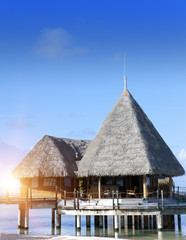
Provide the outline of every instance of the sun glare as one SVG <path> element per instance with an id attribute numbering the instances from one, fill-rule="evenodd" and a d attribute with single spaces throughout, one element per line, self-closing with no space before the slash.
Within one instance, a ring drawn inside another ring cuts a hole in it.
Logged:
<path id="1" fill-rule="evenodd" d="M 11 191 L 15 190 L 14 189 L 19 187 L 18 182 L 17 180 L 10 176 L 10 174 L 6 173 L 5 174 L 1 174 L 0 179 L 0 188 L 5 189 Z"/>

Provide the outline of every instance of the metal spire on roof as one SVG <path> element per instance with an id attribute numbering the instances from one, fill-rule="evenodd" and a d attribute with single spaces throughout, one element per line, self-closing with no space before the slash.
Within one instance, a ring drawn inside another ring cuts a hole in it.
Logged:
<path id="1" fill-rule="evenodd" d="M 124 90 L 127 90 L 127 78 L 125 74 L 125 71 L 126 59 L 124 55 Z"/>
<path id="2" fill-rule="evenodd" d="M 127 90 L 127 78 L 124 74 L 124 90 Z"/>

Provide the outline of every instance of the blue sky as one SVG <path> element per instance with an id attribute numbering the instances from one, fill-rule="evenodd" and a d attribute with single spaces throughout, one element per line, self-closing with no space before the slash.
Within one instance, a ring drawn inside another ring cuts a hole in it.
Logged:
<path id="1" fill-rule="evenodd" d="M 0 4 L 0 107 L 0 166 L 5 167 L 7 163 L 13 168 L 28 151 L 46 134 L 61 137 L 87 139 L 92 139 L 123 90 L 123 76 L 124 54 L 126 55 L 126 72 L 128 79 L 128 88 L 178 159 L 186 166 L 186 29 L 186 2 L 180 0 L 176 1 L 120 0 L 85 1 L 79 0 L 53 1 L 41 0 L 23 1 L 3 0 Z M 6 149 L 12 149 L 13 154 L 8 154 Z"/>

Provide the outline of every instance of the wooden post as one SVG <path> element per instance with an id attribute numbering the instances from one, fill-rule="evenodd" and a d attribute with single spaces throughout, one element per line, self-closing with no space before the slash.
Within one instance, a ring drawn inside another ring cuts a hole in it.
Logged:
<path id="1" fill-rule="evenodd" d="M 148 229 L 148 215 L 144 215 L 144 228 L 147 229 Z"/>
<path id="2" fill-rule="evenodd" d="M 163 190 L 161 190 L 161 194 L 162 202 L 162 210 L 164 210 L 164 201 Z"/>
<path id="3" fill-rule="evenodd" d="M 21 210 L 21 228 L 24 229 L 25 223 L 25 210 L 23 207 Z"/>
<path id="4" fill-rule="evenodd" d="M 144 215 L 141 215 L 141 227 L 143 231 L 144 229 Z"/>
<path id="5" fill-rule="evenodd" d="M 75 188 L 73 192 L 74 202 L 74 209 L 76 209 L 76 192 Z"/>
<path id="6" fill-rule="evenodd" d="M 55 196 L 56 194 L 55 199 L 56 199 L 55 204 L 55 208 L 57 211 L 57 185 L 55 188 Z M 56 224 L 57 224 L 57 223 L 56 222 Z"/>
<path id="7" fill-rule="evenodd" d="M 171 229 L 175 229 L 175 224 L 174 215 L 171 215 Z"/>
<path id="8" fill-rule="evenodd" d="M 101 214 L 99 217 L 99 227 L 102 228 L 103 228 L 103 216 Z"/>
<path id="9" fill-rule="evenodd" d="M 117 203 L 117 209 L 119 209 L 119 203 L 118 190 L 116 190 Z"/>
<path id="10" fill-rule="evenodd" d="M 153 215 L 153 228 L 155 229 L 157 225 L 157 222 L 156 215 Z"/>
<path id="11" fill-rule="evenodd" d="M 81 229 L 81 216 L 79 215 L 77 215 L 76 222 L 76 229 L 79 230 Z"/>
<path id="12" fill-rule="evenodd" d="M 52 228 L 55 228 L 55 208 L 52 208 L 52 220 L 51 218 L 52 222 L 51 220 L 52 224 Z"/>
<path id="13" fill-rule="evenodd" d="M 120 217 L 121 224 L 121 228 L 124 228 L 124 216 L 122 214 Z"/>
<path id="14" fill-rule="evenodd" d="M 89 228 L 91 227 L 91 217 L 92 216 L 88 215 L 86 217 L 86 227 Z"/>
<path id="15" fill-rule="evenodd" d="M 157 190 L 157 206 L 159 210 L 159 190 Z"/>
<path id="16" fill-rule="evenodd" d="M 25 217 L 24 222 L 24 229 L 28 229 L 29 227 L 29 209 L 27 208 L 23 211 L 25 211 L 24 214 L 24 219 Z"/>
<path id="17" fill-rule="evenodd" d="M 64 190 L 64 206 L 66 206 L 66 190 Z"/>
<path id="18" fill-rule="evenodd" d="M 56 228 L 59 228 L 57 229 L 61 228 L 61 214 L 58 214 L 56 211 Z"/>
<path id="19" fill-rule="evenodd" d="M 151 229 L 153 229 L 154 228 L 153 223 L 153 215 L 151 215 Z"/>
<path id="20" fill-rule="evenodd" d="M 77 209 L 79 209 L 79 191 L 77 191 Z"/>
<path id="21" fill-rule="evenodd" d="M 30 207 L 32 210 L 32 187 L 30 187 Z"/>
<path id="22" fill-rule="evenodd" d="M 169 176 L 169 197 L 172 198 L 173 197 L 172 186 L 172 178 L 173 177 Z"/>
<path id="23" fill-rule="evenodd" d="M 163 216 L 160 214 L 158 214 L 157 217 L 157 223 L 158 231 L 164 230 L 163 229 Z"/>
<path id="24" fill-rule="evenodd" d="M 125 215 L 125 230 L 129 229 L 128 228 L 128 217 L 129 216 Z"/>
<path id="25" fill-rule="evenodd" d="M 28 208 L 28 186 L 26 189 L 26 204 Z"/>
<path id="26" fill-rule="evenodd" d="M 178 216 L 178 230 L 181 231 L 181 216 L 180 215 L 176 215 Z"/>
<path id="27" fill-rule="evenodd" d="M 98 183 L 98 198 L 101 199 L 101 176 L 99 176 Z"/>
<path id="28" fill-rule="evenodd" d="M 151 215 L 148 215 L 148 229 L 152 228 L 151 227 Z"/>
<path id="29" fill-rule="evenodd" d="M 137 229 L 140 229 L 140 226 L 139 215 L 137 215 Z"/>
<path id="30" fill-rule="evenodd" d="M 22 219 L 20 218 L 22 218 L 20 206 L 18 209 L 18 228 L 21 228 L 22 226 Z"/>
<path id="31" fill-rule="evenodd" d="M 135 219 L 133 214 L 132 217 L 132 229 L 135 229 Z"/>
<path id="32" fill-rule="evenodd" d="M 115 231 L 118 231 L 119 230 L 118 217 L 117 215 L 114 215 L 114 227 Z"/>
<path id="33" fill-rule="evenodd" d="M 105 214 L 104 218 L 105 230 L 107 228 L 108 222 L 108 218 Z"/>
<path id="34" fill-rule="evenodd" d="M 28 186 L 26 189 L 26 196 L 25 211 L 25 223 L 24 228 L 27 229 L 29 228 L 29 213 L 28 198 Z"/>
<path id="35" fill-rule="evenodd" d="M 99 227 L 99 216 L 94 216 L 94 225 L 95 227 Z"/>
<path id="36" fill-rule="evenodd" d="M 146 179 L 146 175 L 143 175 L 143 198 L 146 199 L 147 199 L 147 190 Z"/>
<path id="37" fill-rule="evenodd" d="M 114 198 L 114 190 L 112 190 L 112 199 L 113 205 L 113 209 L 115 209 Z"/>

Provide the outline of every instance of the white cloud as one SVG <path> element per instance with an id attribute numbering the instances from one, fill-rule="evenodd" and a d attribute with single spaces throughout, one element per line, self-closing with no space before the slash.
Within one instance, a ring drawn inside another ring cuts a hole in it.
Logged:
<path id="1" fill-rule="evenodd" d="M 38 55 L 49 58 L 53 58 L 60 57 L 66 54 L 77 53 L 85 52 L 87 50 L 86 49 L 79 47 L 73 47 L 71 46 L 72 38 L 69 32 L 62 28 L 50 28 L 42 30 L 35 47 L 35 51 Z"/>
<path id="2" fill-rule="evenodd" d="M 28 121 L 23 119 L 16 121 L 7 123 L 7 125 L 17 129 L 24 129 L 29 127 L 30 125 Z"/>
<path id="3" fill-rule="evenodd" d="M 183 149 L 181 149 L 180 153 L 178 154 L 180 155 L 178 155 L 181 160 L 186 160 L 186 151 L 183 147 Z"/>

